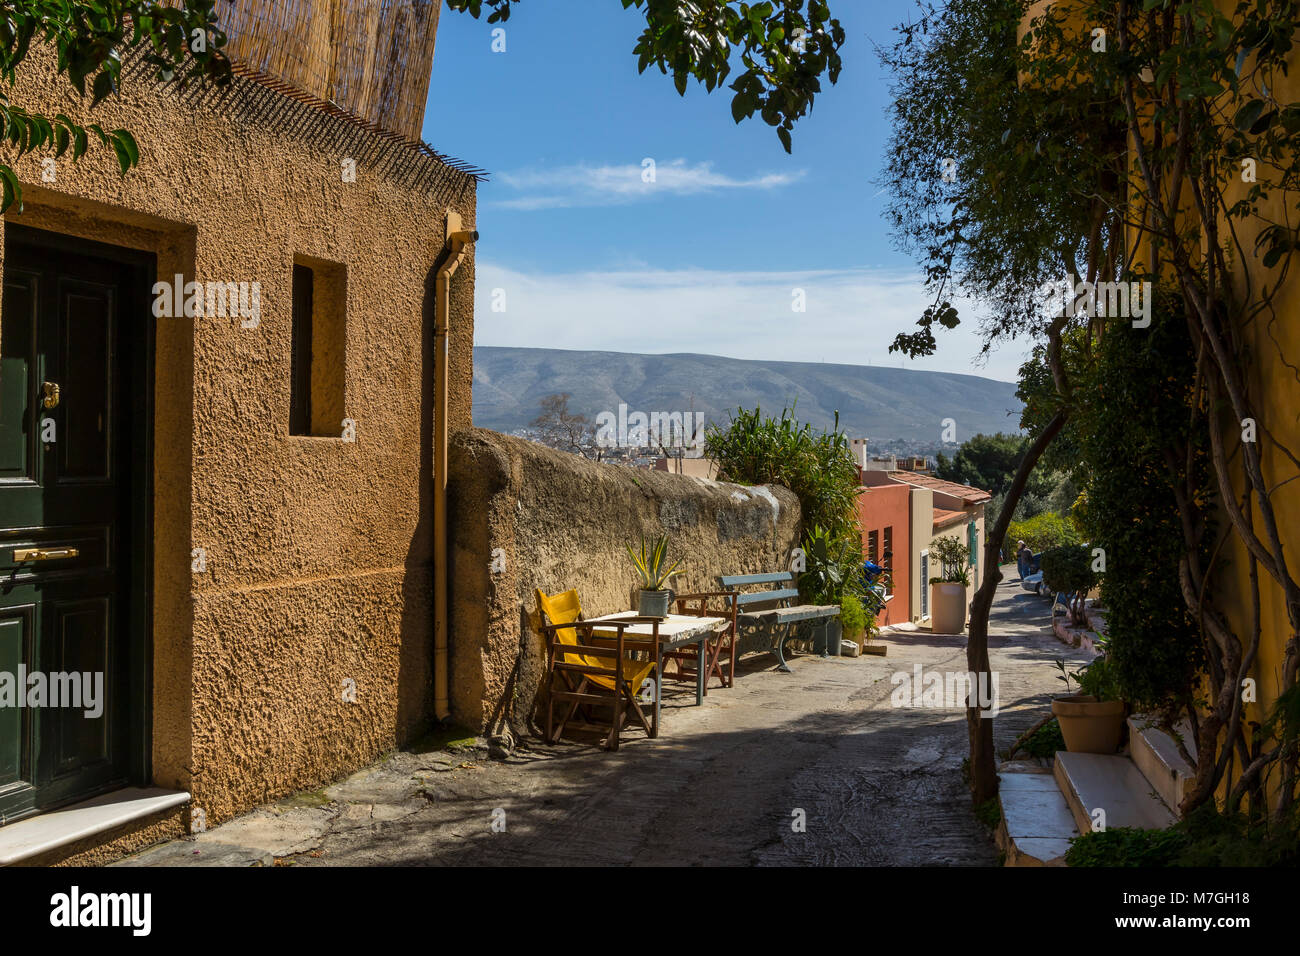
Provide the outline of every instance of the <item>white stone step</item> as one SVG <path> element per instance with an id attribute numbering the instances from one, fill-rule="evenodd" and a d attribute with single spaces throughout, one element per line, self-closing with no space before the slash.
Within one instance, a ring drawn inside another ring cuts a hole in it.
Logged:
<path id="1" fill-rule="evenodd" d="M 1070 839 L 1079 835 L 1071 812 L 1052 774 L 1044 770 L 1015 768 L 1002 770 L 999 774 L 999 796 L 1002 815 L 997 834 L 999 846 L 1005 851 L 1005 866 L 1063 866 Z"/>
<path id="2" fill-rule="evenodd" d="M 1133 827 L 1151 829 L 1164 829 L 1176 822 L 1176 818 L 1130 758 L 1118 755 L 1106 755 L 1060 751 L 1055 755 L 1054 776 L 1081 833 L 1091 830 L 1096 809 L 1104 812 L 1105 828 Z"/>
<path id="3" fill-rule="evenodd" d="M 75 804 L 0 827 L 0 866 L 6 866 L 26 860 L 93 836 L 108 832 L 124 825 L 188 803 L 190 799 L 190 793 L 154 787 L 127 787 Z"/>
<path id="4" fill-rule="evenodd" d="M 1143 715 L 1132 715 L 1128 721 L 1130 736 L 1130 755 L 1139 770 L 1168 807 L 1176 813 L 1186 790 L 1194 783 L 1195 771 L 1180 754 L 1174 740 L 1165 732 L 1150 724 L 1149 719 Z M 1195 741 L 1184 731 L 1184 740 L 1189 752 L 1195 757 Z"/>

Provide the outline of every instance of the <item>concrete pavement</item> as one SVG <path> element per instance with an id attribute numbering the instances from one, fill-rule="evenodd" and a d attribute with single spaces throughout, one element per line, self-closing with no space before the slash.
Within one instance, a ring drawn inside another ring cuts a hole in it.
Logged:
<path id="1" fill-rule="evenodd" d="M 964 712 L 957 706 L 895 706 L 896 674 L 965 673 L 965 637 L 921 632 L 885 634 L 888 657 L 830 658 L 795 656 L 791 674 L 778 674 L 764 656 L 739 662 L 735 688 L 711 690 L 703 707 L 694 706 L 694 690 L 683 685 L 668 689 L 659 739 L 628 731 L 619 753 L 604 753 L 588 743 L 566 741 L 552 748 L 530 740 L 504 760 L 489 759 L 484 747 L 402 752 L 333 786 L 260 809 L 203 834 L 156 847 L 117 865 L 362 865 L 997 865 L 998 852 L 989 833 L 973 816 L 960 769 L 968 750 Z M 998 749 L 1002 750 L 1042 715 L 1057 687 L 1053 658 L 1083 659 L 1051 637 L 1049 604 L 1020 589 L 1011 565 L 993 611 L 991 657 L 999 679 Z"/>

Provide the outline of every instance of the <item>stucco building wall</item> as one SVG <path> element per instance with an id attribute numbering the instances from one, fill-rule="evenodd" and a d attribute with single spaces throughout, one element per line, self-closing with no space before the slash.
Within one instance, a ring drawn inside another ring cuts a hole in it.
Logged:
<path id="1" fill-rule="evenodd" d="M 451 451 L 452 613 L 450 628 L 453 717 L 472 729 L 498 734 L 507 726 L 515 736 L 530 732 L 544 678 L 545 645 L 528 620 L 536 613 L 534 587 L 551 594 L 576 587 L 588 617 L 634 608 L 635 572 L 623 545 L 664 533 L 670 535 L 670 559 L 684 558 L 684 569 L 673 585 L 678 593 L 718 589 L 718 575 L 769 572 L 788 567 L 791 552 L 799 543 L 800 512 L 796 496 L 781 486 L 744 487 L 694 477 L 593 462 L 521 439 L 475 428 L 455 436 Z"/>
<path id="2" fill-rule="evenodd" d="M 922 571 L 921 553 L 930 551 L 930 543 L 933 538 L 933 521 L 934 493 L 928 489 L 910 486 L 912 556 L 911 613 L 913 623 L 927 622 L 932 612 L 929 600 L 929 578 L 938 575 L 935 556 L 931 555 L 927 567 Z M 923 591 L 926 596 L 923 603 L 922 598 Z"/>
<path id="3" fill-rule="evenodd" d="M 891 528 L 892 570 L 892 594 L 877 618 L 877 625 L 886 626 L 909 622 L 912 618 L 911 592 L 916 572 L 912 566 L 919 563 L 911 533 L 911 487 L 895 483 L 861 488 L 857 498 L 857 509 L 862 532 L 863 554 L 867 553 L 869 532 L 876 532 L 879 544 L 876 562 L 882 564 L 886 529 Z"/>
<path id="4" fill-rule="evenodd" d="M 422 182 L 357 153 L 355 182 L 343 181 L 344 142 L 357 144 L 355 128 L 291 134 L 276 117 L 183 102 L 176 94 L 127 76 L 120 95 L 102 103 L 94 118 L 105 127 L 131 129 L 140 147 L 140 166 L 122 178 L 110 151 L 94 147 L 76 164 L 60 159 L 54 183 L 42 182 L 41 154 L 17 161 L 26 207 L 3 221 L 153 252 L 159 279 L 261 283 L 259 326 L 245 329 L 237 318 L 158 318 L 156 327 L 153 523 L 151 777 L 158 785 L 189 790 L 212 824 L 270 798 L 337 778 L 408 738 L 431 716 L 432 600 L 432 277 L 450 204 L 473 229 L 476 197 L 472 178 L 438 165 Z M 345 412 L 356 423 L 354 439 L 294 436 L 288 434 L 293 263 L 296 256 L 327 260 L 346 268 Z M 448 416 L 452 431 L 470 426 L 473 252 L 452 280 Z M 29 109 L 86 118 L 85 104 L 71 97 L 39 50 L 10 97 Z M 206 571 L 191 572 L 191 548 L 206 551 Z M 342 702 L 343 679 L 356 681 L 356 703 Z"/>

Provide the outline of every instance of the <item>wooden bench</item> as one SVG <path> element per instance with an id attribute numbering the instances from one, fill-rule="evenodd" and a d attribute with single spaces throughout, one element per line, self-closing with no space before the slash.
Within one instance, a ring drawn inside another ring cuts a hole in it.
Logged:
<path id="1" fill-rule="evenodd" d="M 840 615 L 840 608 L 835 605 L 792 604 L 799 596 L 793 572 L 721 576 L 720 583 L 727 593 L 734 594 L 738 635 L 737 654 L 753 651 L 773 652 L 778 658 L 778 670 L 790 673 L 784 654 L 784 644 L 793 637 L 796 625 L 828 621 Z M 766 590 L 741 593 L 739 589 L 756 585 L 773 585 Z"/>

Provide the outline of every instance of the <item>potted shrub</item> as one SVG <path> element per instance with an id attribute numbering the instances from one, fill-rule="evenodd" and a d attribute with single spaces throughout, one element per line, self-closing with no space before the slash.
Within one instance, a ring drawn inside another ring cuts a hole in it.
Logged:
<path id="1" fill-rule="evenodd" d="M 1071 675 L 1066 669 L 1064 662 L 1058 659 L 1056 663 L 1067 686 L 1067 695 L 1053 700 L 1052 711 L 1057 718 L 1068 751 L 1103 754 L 1114 754 L 1118 749 L 1121 741 L 1126 708 L 1119 696 L 1114 676 L 1108 657 L 1102 655 Z M 1078 683 L 1079 694 L 1068 695 L 1069 686 L 1072 679 Z"/>
<path id="2" fill-rule="evenodd" d="M 633 550 L 629 542 L 625 546 L 637 570 L 640 581 L 637 613 L 643 617 L 666 617 L 673 596 L 672 590 L 665 587 L 667 580 L 679 572 L 680 560 L 668 566 L 666 552 L 668 540 L 667 535 L 661 535 L 648 548 L 644 533 L 641 537 L 639 553 Z"/>
<path id="3" fill-rule="evenodd" d="M 955 537 L 939 536 L 931 542 L 930 553 L 940 564 L 940 575 L 930 578 L 931 596 L 930 604 L 931 618 L 931 632 L 937 634 L 960 634 L 965 632 L 967 613 L 967 589 L 970 583 L 968 567 L 970 555 L 968 547 Z"/>
<path id="4" fill-rule="evenodd" d="M 805 539 L 803 550 L 806 564 L 798 579 L 798 586 L 802 598 L 810 604 L 823 605 L 840 605 L 842 596 L 853 582 L 860 577 L 861 560 L 859 550 L 853 546 L 860 543 L 858 539 L 838 537 L 820 526 L 815 526 Z M 824 655 L 839 656 L 844 630 L 843 618 L 837 617 L 813 625 L 811 637 L 813 650 Z"/>
<path id="5" fill-rule="evenodd" d="M 860 654 L 863 649 L 868 622 L 868 616 L 859 599 L 853 593 L 846 593 L 840 599 L 840 619 L 843 629 L 843 639 L 856 644 Z"/>

